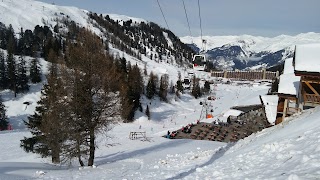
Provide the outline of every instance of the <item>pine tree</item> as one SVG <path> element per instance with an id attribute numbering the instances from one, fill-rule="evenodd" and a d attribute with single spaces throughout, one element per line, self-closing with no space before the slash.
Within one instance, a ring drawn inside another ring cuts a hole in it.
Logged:
<path id="1" fill-rule="evenodd" d="M 158 81 L 158 77 L 151 72 L 149 76 L 149 80 L 147 84 L 146 90 L 146 94 L 147 98 L 152 99 L 156 93 Z"/>
<path id="2" fill-rule="evenodd" d="M 195 98 L 197 98 L 201 97 L 202 93 L 201 92 L 200 84 L 199 83 L 199 79 L 194 76 L 193 79 L 192 94 Z"/>
<path id="3" fill-rule="evenodd" d="M 121 100 L 121 116 L 124 120 L 124 122 L 129 122 L 132 120 L 128 117 L 132 117 L 134 115 L 132 110 L 134 106 L 134 105 L 131 98 L 127 98 L 129 97 L 129 93 L 130 91 L 128 86 L 126 85 L 122 85 L 120 92 Z M 125 83 L 127 82 L 126 80 Z"/>
<path id="4" fill-rule="evenodd" d="M 111 61 L 105 53 L 103 44 L 99 38 L 91 32 L 85 29 L 81 29 L 76 40 L 78 44 L 70 43 L 66 53 L 71 66 L 79 72 L 79 80 L 77 85 L 73 87 L 73 95 L 71 103 L 75 104 L 77 110 L 70 113 L 76 115 L 73 122 L 72 127 L 81 127 L 76 135 L 78 139 L 76 139 L 81 145 L 77 153 L 78 157 L 85 156 L 88 161 L 88 166 L 92 166 L 94 163 L 96 144 L 95 143 L 97 133 L 108 130 L 110 129 L 110 125 L 116 123 L 119 117 L 119 99 L 117 94 L 111 91 L 108 85 L 110 82 L 110 78 L 116 78 L 111 75 L 110 67 Z"/>
<path id="5" fill-rule="evenodd" d="M 139 109 L 142 111 L 142 109 L 140 101 L 141 94 L 143 93 L 143 81 L 140 69 L 139 68 L 137 65 L 134 65 L 128 73 L 128 78 L 127 82 L 128 88 L 126 88 L 127 92 L 126 93 L 126 99 L 127 99 L 129 104 L 127 106 L 131 104 L 132 107 L 133 108 L 125 110 L 129 112 L 126 112 L 127 116 L 122 118 L 125 118 L 127 122 L 131 122 L 133 120 L 134 116 L 136 110 Z"/>
<path id="6" fill-rule="evenodd" d="M 205 81 L 204 88 L 203 87 L 204 93 L 206 93 L 210 92 L 210 83 L 207 81 Z"/>
<path id="7" fill-rule="evenodd" d="M 9 89 L 14 91 L 14 95 L 16 98 L 17 90 L 17 86 L 16 88 L 17 82 L 16 65 L 15 59 L 13 54 L 14 50 L 14 46 L 13 43 L 14 43 L 12 39 L 10 39 L 8 45 L 7 65 L 8 71 L 8 85 Z"/>
<path id="8" fill-rule="evenodd" d="M 147 66 L 145 62 L 144 67 L 144 75 L 147 76 Z"/>
<path id="9" fill-rule="evenodd" d="M 20 56 L 19 59 L 19 63 L 17 65 L 17 73 L 16 86 L 17 92 L 24 92 L 29 91 L 29 87 L 28 83 L 29 79 L 27 75 L 26 66 L 26 62 L 23 56 Z"/>
<path id="10" fill-rule="evenodd" d="M 6 130 L 8 126 L 8 119 L 6 115 L 6 110 L 4 105 L 2 101 L 2 99 L 0 96 L 0 130 Z"/>
<path id="11" fill-rule="evenodd" d="M 162 75 L 160 79 L 160 83 L 159 94 L 160 100 L 165 101 L 167 101 L 167 97 L 169 84 L 169 78 L 168 74 L 163 74 L 165 75 Z"/>
<path id="12" fill-rule="evenodd" d="M 177 80 L 176 87 L 177 87 L 177 91 L 184 93 L 183 92 L 184 88 L 182 84 L 181 80 Z"/>
<path id="13" fill-rule="evenodd" d="M 32 83 L 37 83 L 41 82 L 42 78 L 41 80 L 41 68 L 39 63 L 39 59 L 37 58 L 33 58 L 30 63 L 30 79 Z"/>
<path id="14" fill-rule="evenodd" d="M 64 103 L 64 99 L 65 95 L 64 90 L 61 79 L 58 78 L 57 66 L 54 62 L 50 67 L 50 71 L 47 80 L 48 81 L 41 92 L 41 98 L 38 103 L 38 105 L 34 114 L 28 117 L 28 119 L 25 123 L 30 130 L 32 137 L 25 137 L 21 142 L 20 146 L 27 152 L 31 152 L 39 154 L 43 157 L 51 156 L 53 163 L 60 163 L 60 157 L 62 144 L 65 142 L 67 135 L 66 123 L 62 120 L 67 116 L 66 110 L 68 106 Z M 49 52 L 49 56 L 53 57 Z"/>
<path id="15" fill-rule="evenodd" d="M 127 73 L 127 66 L 126 68 L 127 63 L 125 62 L 127 62 L 125 58 L 123 56 L 120 60 L 120 65 L 121 63 L 120 68 L 123 72 Z"/>
<path id="16" fill-rule="evenodd" d="M 182 94 L 184 89 L 184 88 L 182 84 L 181 76 L 181 72 L 179 70 L 178 75 L 178 79 L 176 85 L 177 90 L 181 92 Z"/>
<path id="17" fill-rule="evenodd" d="M 171 94 L 174 94 L 176 90 L 174 84 L 173 86 L 173 82 L 171 80 L 170 83 L 170 87 L 169 85 L 170 89 L 169 93 Z"/>
<path id="18" fill-rule="evenodd" d="M 5 62 L 6 61 L 3 51 L 0 50 L 0 89 L 7 89 L 8 87 L 8 78 L 7 74 L 8 74 L 7 70 L 7 66 Z"/>
<path id="19" fill-rule="evenodd" d="M 146 116 L 147 114 L 148 119 L 149 121 L 151 116 L 148 104 L 145 112 Z"/>

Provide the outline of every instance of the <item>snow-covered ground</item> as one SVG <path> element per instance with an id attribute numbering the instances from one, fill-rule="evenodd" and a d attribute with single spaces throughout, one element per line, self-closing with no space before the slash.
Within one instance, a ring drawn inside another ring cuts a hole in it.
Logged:
<path id="1" fill-rule="evenodd" d="M 56 166 L 51 164 L 49 159 L 41 159 L 39 155 L 25 153 L 19 146 L 20 140 L 25 136 L 30 136 L 29 132 L 21 125 L 14 124 L 20 118 L 24 118 L 31 113 L 23 108 L 15 108 L 22 104 L 25 98 L 17 98 L 14 106 L 7 102 L 8 112 L 15 112 L 8 115 L 14 126 L 14 131 L 0 131 L 0 141 L 2 145 L 0 149 L 0 179 L 316 179 L 320 177 L 320 133 L 319 108 L 309 110 L 289 119 L 283 124 L 266 129 L 234 144 L 229 144 L 218 142 L 194 140 L 172 140 L 163 138 L 166 132 L 178 129 L 182 126 L 195 121 L 199 119 L 202 107 L 199 103 L 205 99 L 195 99 L 185 93 L 179 100 L 171 99 L 171 103 L 163 103 L 156 99 L 152 101 L 144 99 L 143 106 L 149 103 L 151 114 L 151 120 L 147 120 L 147 116 L 137 111 L 135 123 L 121 123 L 113 128 L 108 134 L 109 139 L 104 135 L 99 136 L 95 162 L 95 167 L 79 168 L 78 164 Z M 258 96 L 266 93 L 269 87 L 265 85 L 252 85 L 219 84 L 211 88 L 218 98 L 210 104 L 214 114 L 214 119 L 203 119 L 202 121 L 210 122 L 217 118 L 223 117 L 224 113 L 230 113 L 229 108 L 236 105 L 261 103 Z M 145 131 L 148 139 L 129 140 L 130 131 Z M 38 94 L 34 88 L 32 93 L 27 95 L 29 102 L 38 99 L 31 94 Z M 10 100 L 10 92 L 2 92 L 7 94 Z"/>

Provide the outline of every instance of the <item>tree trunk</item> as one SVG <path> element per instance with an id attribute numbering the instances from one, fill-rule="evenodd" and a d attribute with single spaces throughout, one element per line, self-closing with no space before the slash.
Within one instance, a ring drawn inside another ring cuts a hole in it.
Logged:
<path id="1" fill-rule="evenodd" d="M 78 160 L 80 164 L 81 167 L 85 166 L 84 165 L 84 164 L 81 158 L 81 152 L 80 145 L 80 141 L 81 140 L 77 139 L 77 152 Z"/>
<path id="2" fill-rule="evenodd" d="M 52 152 L 52 163 L 57 164 L 61 163 L 60 162 L 60 154 L 59 147 L 57 146 L 55 147 L 53 147 Z"/>
<path id="3" fill-rule="evenodd" d="M 88 166 L 93 166 L 94 162 L 95 150 L 95 138 L 94 129 L 92 128 L 89 133 L 90 139 L 89 143 L 90 149 L 89 155 Z"/>
<path id="4" fill-rule="evenodd" d="M 80 153 L 78 156 L 78 160 L 82 168 L 84 165 L 84 164 L 81 158 L 81 157 Z"/>

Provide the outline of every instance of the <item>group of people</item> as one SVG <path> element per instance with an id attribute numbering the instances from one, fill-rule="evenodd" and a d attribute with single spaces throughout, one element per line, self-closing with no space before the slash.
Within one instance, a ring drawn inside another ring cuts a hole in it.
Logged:
<path id="1" fill-rule="evenodd" d="M 175 138 L 178 133 L 177 131 L 172 131 L 171 134 L 169 130 L 166 136 L 166 138 L 170 139 Z"/>

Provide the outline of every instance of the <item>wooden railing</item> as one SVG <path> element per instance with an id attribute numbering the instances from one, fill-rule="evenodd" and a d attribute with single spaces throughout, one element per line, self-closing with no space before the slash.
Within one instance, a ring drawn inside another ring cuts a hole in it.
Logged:
<path id="1" fill-rule="evenodd" d="M 133 140 L 135 139 L 144 138 L 142 139 L 147 139 L 146 134 L 146 132 L 130 132 L 129 137 L 129 139 Z"/>
<path id="2" fill-rule="evenodd" d="M 319 95 L 311 94 L 304 94 L 304 103 L 305 103 L 320 104 L 320 96 Z"/>
<path id="3" fill-rule="evenodd" d="M 278 74 L 277 72 L 273 72 L 262 70 L 260 71 L 212 71 L 211 74 L 212 77 L 219 77 L 235 79 L 252 80 L 260 80 L 264 79 L 271 80 L 278 76 Z"/>

